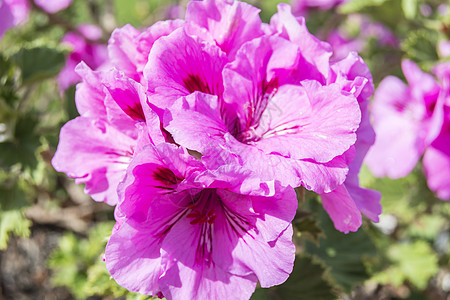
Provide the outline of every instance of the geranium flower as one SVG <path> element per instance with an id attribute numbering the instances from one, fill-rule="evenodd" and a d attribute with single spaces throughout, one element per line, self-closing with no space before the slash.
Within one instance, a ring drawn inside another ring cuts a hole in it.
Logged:
<path id="1" fill-rule="evenodd" d="M 372 172 L 377 176 L 388 176 L 392 178 L 400 178 L 410 173 L 423 154 L 427 144 L 426 140 L 430 126 L 430 122 L 439 92 L 439 86 L 432 76 L 421 71 L 419 67 L 409 60 L 403 60 L 402 69 L 409 84 L 407 85 L 397 77 L 389 76 L 382 81 L 376 91 L 372 111 L 374 126 L 377 137 L 375 144 L 368 152 L 366 162 Z"/>
<path id="2" fill-rule="evenodd" d="M 203 159 L 212 169 L 218 162 L 213 150 L 208 156 L 209 148 L 227 149 L 231 156 L 236 156 L 239 164 L 258 174 L 262 181 L 278 180 L 285 185 L 298 186 L 302 185 L 318 193 L 329 192 L 344 181 L 348 170 L 346 159 L 341 155 L 354 144 L 360 119 L 360 112 L 357 100 L 353 94 L 341 90 L 338 84 L 325 85 L 324 74 L 330 72 L 325 61 L 324 49 L 314 58 L 312 54 L 314 47 L 321 47 L 306 31 L 299 31 L 305 34 L 304 40 L 313 42 L 303 51 L 304 42 L 294 43 L 286 39 L 302 39 L 292 32 L 296 29 L 293 24 L 279 24 L 276 20 L 285 20 L 284 16 L 274 16 L 274 29 L 280 28 L 280 34 L 287 37 L 267 36 L 254 39 L 243 45 L 237 53 L 234 61 L 226 65 L 222 73 L 223 77 L 224 92 L 222 96 L 215 97 L 204 94 L 196 94 L 178 99 L 175 105 L 169 108 L 164 117 L 164 127 L 170 132 L 177 143 L 203 154 Z M 176 87 L 158 95 L 162 98 L 172 90 L 176 93 L 181 89 Z M 220 76 L 210 72 L 206 74 L 205 78 L 216 78 Z M 280 6 L 281 14 L 286 13 L 285 6 Z M 323 81 L 308 80 L 308 76 Z M 189 123 L 189 130 L 184 130 Z"/>
<path id="3" fill-rule="evenodd" d="M 295 214 L 297 202 L 294 190 L 290 188 L 282 190 L 277 184 L 277 195 L 270 197 L 243 195 L 235 192 L 237 182 L 246 180 L 247 175 L 236 173 L 236 179 L 230 182 L 208 172 L 199 161 L 188 154 L 186 150 L 172 144 L 163 143 L 156 146 L 149 144 L 134 157 L 119 191 L 121 198 L 116 209 L 122 217 L 108 243 L 105 254 L 107 268 L 118 283 L 129 290 L 152 295 L 162 294 L 168 299 L 249 299 L 259 280 L 261 287 L 269 287 L 284 282 L 292 271 L 295 254 L 295 247 L 292 242 L 292 226 L 290 222 Z"/>
<path id="4" fill-rule="evenodd" d="M 100 28 L 91 24 L 86 24 L 78 26 L 78 31 L 66 33 L 61 42 L 72 49 L 72 50 L 67 59 L 64 67 L 58 75 L 58 84 L 61 91 L 64 91 L 72 85 L 80 82 L 81 78 L 75 71 L 76 66 L 82 61 L 92 69 L 97 69 L 103 66 L 107 60 L 107 47 L 99 42 L 98 43 L 94 42 L 102 38 L 102 32 Z"/>

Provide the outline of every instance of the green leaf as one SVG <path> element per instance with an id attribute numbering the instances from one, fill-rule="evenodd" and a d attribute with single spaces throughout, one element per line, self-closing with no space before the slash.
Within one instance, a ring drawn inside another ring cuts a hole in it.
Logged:
<path id="1" fill-rule="evenodd" d="M 379 6 L 388 0 L 352 0 L 344 3 L 343 5 L 339 6 L 339 12 L 344 14 L 348 14 L 362 11 L 364 9 L 371 8 L 369 7 Z"/>
<path id="2" fill-rule="evenodd" d="M 16 179 L 10 178 L 6 179 L 6 180 L 2 178 L 4 181 L 0 183 L 0 211 L 6 211 L 19 210 L 29 205 L 29 203 L 26 191 L 26 186 L 24 182 Z"/>
<path id="3" fill-rule="evenodd" d="M 294 228 L 300 233 L 300 235 L 305 237 L 309 239 L 314 242 L 318 243 L 319 237 L 322 236 L 322 231 L 317 222 L 318 221 L 311 216 L 313 215 L 308 214 L 304 214 L 294 219 L 293 224 Z"/>
<path id="4" fill-rule="evenodd" d="M 305 249 L 309 254 L 313 255 L 322 261 L 327 268 L 329 268 L 329 272 L 334 281 L 348 293 L 355 284 L 365 281 L 369 276 L 364 263 L 366 257 L 375 255 L 375 248 L 369 236 L 361 229 L 358 231 L 345 234 L 336 230 L 331 220 L 319 203 L 315 202 L 310 204 L 314 211 L 318 212 L 318 218 L 325 237 L 319 238 L 319 246 L 309 241 L 305 241 Z"/>
<path id="5" fill-rule="evenodd" d="M 410 32 L 406 39 L 402 42 L 401 46 L 402 50 L 406 53 L 407 57 L 416 62 L 425 69 L 430 69 L 433 64 L 438 60 L 438 54 L 436 50 L 436 46 L 439 38 L 437 32 L 423 29 L 419 30 Z"/>
<path id="6" fill-rule="evenodd" d="M 22 80 L 23 84 L 28 84 L 56 76 L 65 64 L 65 55 L 63 50 L 46 46 L 35 46 L 28 48 L 22 48 L 12 56 L 12 59 L 21 70 L 22 72 Z"/>
<path id="7" fill-rule="evenodd" d="M 257 288 L 251 299 L 256 300 L 283 299 L 331 299 L 337 298 L 329 282 L 325 278 L 325 269 L 318 263 L 313 261 L 312 257 L 306 256 L 297 256 L 295 262 L 294 269 L 287 281 L 280 286 L 268 289 Z"/>
<path id="8" fill-rule="evenodd" d="M 374 276 L 372 279 L 380 283 L 391 284 L 398 286 L 402 285 L 405 281 L 409 281 L 419 289 L 424 289 L 426 288 L 431 277 L 437 273 L 439 269 L 438 262 L 438 258 L 435 252 L 430 247 L 427 242 L 419 240 L 413 243 L 396 244 L 391 246 L 387 252 L 388 256 L 392 263 L 390 267 Z"/>
<path id="9" fill-rule="evenodd" d="M 408 236 L 426 239 L 430 241 L 434 241 L 440 232 L 445 230 L 447 224 L 446 223 L 445 219 L 441 216 L 437 214 L 427 215 L 417 216 L 415 221 L 410 224 L 407 228 L 407 232 Z"/>
<path id="10" fill-rule="evenodd" d="M 16 93 L 17 85 L 15 74 L 15 69 L 12 63 L 1 54 L 0 55 L 0 99 L 4 100 L 8 105 L 9 107 L 13 107 L 13 104 L 19 99 Z M 0 112 L 0 118 L 4 113 L 5 112 Z"/>
<path id="11" fill-rule="evenodd" d="M 38 121 L 34 115 L 30 114 L 26 114 L 19 117 L 14 126 L 14 135 L 13 140 L 0 143 L 0 166 L 9 167 L 18 163 L 25 167 L 35 168 L 37 164 L 36 152 L 40 144 L 40 140 L 35 131 Z"/>
<path id="12" fill-rule="evenodd" d="M 30 232 L 31 221 L 25 218 L 23 214 L 20 210 L 13 210 L 9 211 L 0 211 L 0 250 L 6 249 L 8 240 L 9 240 L 10 234 L 14 233 L 18 236 L 27 237 L 29 236 Z"/>
<path id="13" fill-rule="evenodd" d="M 402 0 L 402 7 L 404 14 L 407 19 L 414 19 L 416 16 L 418 8 L 418 0 Z"/>

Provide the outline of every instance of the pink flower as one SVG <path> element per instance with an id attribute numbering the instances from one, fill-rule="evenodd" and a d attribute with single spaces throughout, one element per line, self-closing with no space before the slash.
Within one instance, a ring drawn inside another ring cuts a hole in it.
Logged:
<path id="1" fill-rule="evenodd" d="M 296 15 L 303 16 L 307 15 L 307 14 L 311 9 L 315 9 L 326 10 L 336 7 L 347 1 L 348 0 L 293 0 L 292 3 L 293 11 Z"/>
<path id="2" fill-rule="evenodd" d="M 296 247 L 292 243 L 292 227 L 290 223 L 295 214 L 297 203 L 295 192 L 291 188 L 282 190 L 277 186 L 277 195 L 270 197 L 244 195 L 235 192 L 235 184 L 207 172 L 199 161 L 192 157 L 182 148 L 169 144 L 163 143 L 157 146 L 149 144 L 133 159 L 120 190 L 121 200 L 117 207 L 123 219 L 109 240 L 106 250 L 106 265 L 114 279 L 129 290 L 152 295 L 162 294 L 168 299 L 249 299 L 258 281 L 263 288 L 283 283 L 292 270 Z M 246 181 L 245 175 L 239 174 L 236 181 Z"/>
<path id="3" fill-rule="evenodd" d="M 84 81 L 77 86 L 76 101 L 77 108 L 81 116 L 67 123 L 61 130 L 59 144 L 52 163 L 56 170 L 67 173 L 69 177 L 76 178 L 75 183 L 86 183 L 85 192 L 93 197 L 97 201 L 102 201 L 112 205 L 117 204 L 117 186 L 124 176 L 125 172 L 137 146 L 137 141 L 139 133 L 138 125 L 144 126 L 145 117 L 140 102 L 146 102 L 145 90 L 139 84 L 125 77 L 117 72 L 93 72 L 83 62 L 77 68 L 77 72 Z M 140 139 L 145 143 L 146 139 Z"/>
<path id="4" fill-rule="evenodd" d="M 0 0 L 0 40 L 1 40 L 5 32 L 10 29 L 21 24 L 27 20 L 30 8 L 30 6 L 27 0 Z"/>
<path id="5" fill-rule="evenodd" d="M 381 211 L 379 193 L 359 187 L 358 175 L 364 156 L 375 139 L 367 112 L 368 100 L 373 91 L 372 77 L 362 59 L 353 53 L 339 61 L 329 61 L 332 54 L 330 45 L 317 39 L 308 32 L 303 18 L 295 18 L 287 4 L 281 4 L 269 24 L 262 24 L 255 7 L 239 1 L 206 0 L 189 2 L 185 20 L 159 22 L 142 32 L 128 26 L 115 30 L 108 45 L 110 71 L 105 66 L 94 72 L 83 62 L 76 68 L 83 81 L 77 86 L 76 105 L 81 116 L 67 123 L 62 129 L 58 149 L 53 160 L 54 167 L 86 185 L 86 190 L 95 200 L 117 205 L 115 211 L 116 224 L 106 249 L 105 259 L 108 270 L 116 281 L 129 290 L 171 299 L 249 299 L 258 281 L 262 288 L 284 283 L 292 269 L 295 255 L 291 222 L 296 212 L 297 202 L 294 187 L 302 186 L 319 194 L 337 229 L 346 232 L 358 230 L 363 214 L 376 222 Z"/>
<path id="6" fill-rule="evenodd" d="M 441 86 L 439 97 L 435 106 L 427 139 L 429 145 L 426 150 L 423 159 L 424 171 L 427 178 L 428 185 L 432 191 L 436 193 L 438 197 L 444 200 L 450 200 L 450 63 L 441 63 L 434 68 L 434 72 L 440 80 Z"/>
<path id="7" fill-rule="evenodd" d="M 212 168 L 218 165 L 214 149 L 226 150 L 243 168 L 256 172 L 263 182 L 278 180 L 284 185 L 298 186 L 303 185 L 307 188 L 320 193 L 329 192 L 343 182 L 348 171 L 346 159 L 342 156 L 355 142 L 360 119 L 360 109 L 354 95 L 341 89 L 340 85 L 333 83 L 326 85 L 323 77 L 331 71 L 328 62 L 330 54 L 327 48 L 308 33 L 303 23 L 298 23 L 285 6 L 280 5 L 280 15 L 275 15 L 271 23 L 275 36 L 256 38 L 244 44 L 236 54 L 235 60 L 225 66 L 220 74 L 211 67 L 199 73 L 207 79 L 196 82 L 202 82 L 200 91 L 219 97 L 196 93 L 183 98 L 178 85 L 173 88 L 169 78 L 160 76 L 160 83 L 165 82 L 168 87 L 158 92 L 159 96 L 167 101 L 167 95 L 172 99 L 178 99 L 173 106 L 168 105 L 164 118 L 164 128 L 170 132 L 177 143 L 203 154 L 202 159 Z M 221 63 L 208 62 L 207 66 L 214 66 L 220 70 Z M 220 55 L 210 55 L 212 61 L 222 59 Z M 183 85 L 186 75 L 182 75 L 178 82 Z M 182 93 L 187 94 L 200 89 L 186 90 Z M 193 68 L 180 67 L 189 73 Z M 217 79 L 218 84 L 206 80 Z M 221 83 L 222 75 L 224 88 L 222 93 Z M 148 66 L 152 65 L 151 52 Z M 189 123 L 190 130 L 184 130 Z M 178 43 L 181 38 L 173 39 Z"/>
<path id="8" fill-rule="evenodd" d="M 377 176 L 388 176 L 392 178 L 397 178 L 405 176 L 411 171 L 423 155 L 423 165 L 429 188 L 436 193 L 438 197 L 444 200 L 450 199 L 450 151 L 450 65 L 446 63 L 439 64 L 434 68 L 434 72 L 439 80 L 439 85 L 430 74 L 423 73 L 414 63 L 406 60 L 402 64 L 404 73 L 408 81 L 409 85 L 404 84 L 401 80 L 394 77 L 388 77 L 382 81 L 376 93 L 373 108 L 374 123 L 377 134 L 377 140 L 374 146 L 369 152 L 366 162 L 373 173 Z"/>
<path id="9" fill-rule="evenodd" d="M 37 5 L 47 12 L 52 14 L 67 8 L 68 7 L 69 7 L 72 2 L 72 0 L 33 0 L 36 5 Z"/>
<path id="10" fill-rule="evenodd" d="M 72 48 L 72 53 L 68 56 L 65 67 L 63 68 L 58 76 L 58 83 L 61 91 L 65 91 L 67 88 L 81 80 L 80 76 L 75 71 L 75 67 L 82 61 L 92 69 L 96 69 L 103 65 L 107 59 L 107 55 L 106 46 L 100 43 L 92 42 L 100 39 L 102 36 L 102 32 L 100 28 L 90 24 L 80 25 L 77 32 L 70 32 L 65 35 L 62 40 L 62 43 Z"/>
<path id="11" fill-rule="evenodd" d="M 374 126 L 377 137 L 375 144 L 369 151 L 366 162 L 372 172 L 377 176 L 388 176 L 392 178 L 400 178 L 410 173 L 421 157 L 427 144 L 426 140 L 430 125 L 431 116 L 439 93 L 439 86 L 430 74 L 423 73 L 412 61 L 404 60 L 402 64 L 403 71 L 408 81 L 408 86 L 399 79 L 391 76 L 384 79 L 380 84 L 375 94 L 375 98 L 372 108 Z"/>

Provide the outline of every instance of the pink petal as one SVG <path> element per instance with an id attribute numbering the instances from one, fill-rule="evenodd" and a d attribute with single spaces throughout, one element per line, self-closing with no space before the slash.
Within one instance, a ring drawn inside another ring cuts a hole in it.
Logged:
<path id="1" fill-rule="evenodd" d="M 208 0 L 204 1 L 193 1 L 189 2 L 186 13 L 186 30 L 189 35 L 194 36 L 198 36 L 207 41 L 214 42 L 232 59 L 238 50 L 244 43 L 262 35 L 262 23 L 259 17 L 260 10 L 251 5 L 244 2 L 236 1 Z"/>
<path id="2" fill-rule="evenodd" d="M 332 220 L 337 230 L 347 233 L 350 231 L 357 231 L 362 223 L 362 219 L 361 214 L 359 210 L 354 201 L 346 189 L 345 185 L 341 185 L 333 191 L 325 194 L 321 194 L 322 203 L 324 208 L 327 212 Z"/>
<path id="3" fill-rule="evenodd" d="M 298 63 L 298 46 L 284 39 L 276 37 L 262 37 L 250 41 L 241 47 L 236 56 L 234 61 L 226 65 L 223 74 L 225 91 L 223 97 L 225 102 L 229 103 L 238 116 L 242 128 L 245 128 L 246 124 L 251 121 L 251 116 L 255 113 L 260 113 L 258 107 L 264 108 L 265 104 L 264 99 L 270 99 L 274 91 L 283 84 L 296 81 L 292 74 L 296 68 Z"/>
<path id="4" fill-rule="evenodd" d="M 130 25 L 125 25 L 124 27 L 114 30 L 108 43 L 108 48 L 109 56 L 113 65 L 123 72 L 128 76 L 138 82 L 142 82 L 143 76 L 143 70 L 148 60 L 148 56 L 152 48 L 154 42 L 162 36 L 166 36 L 173 32 L 176 29 L 182 26 L 184 22 L 181 20 L 160 21 L 156 23 L 141 33 L 141 32 Z"/>
<path id="5" fill-rule="evenodd" d="M 377 191 L 369 189 L 362 188 L 356 185 L 345 183 L 345 186 L 349 194 L 356 205 L 360 211 L 362 213 L 371 220 L 375 222 L 379 222 L 379 216 L 382 212 L 382 207 L 380 201 L 381 197 L 381 193 Z"/>
<path id="6" fill-rule="evenodd" d="M 105 258 L 106 266 L 111 275 L 118 284 L 133 292 L 138 292 L 145 295 L 155 295 L 160 291 L 159 282 L 159 278 L 164 272 L 161 266 L 160 249 L 160 244 L 158 239 L 153 238 L 153 228 L 145 226 L 140 223 L 134 222 L 131 220 L 120 226 L 120 229 L 114 232 L 109 239 L 108 243 L 105 250 Z"/>
<path id="7" fill-rule="evenodd" d="M 150 144 L 147 145 L 134 157 L 129 166 L 125 177 L 118 190 L 120 198 L 119 208 L 122 213 L 128 216 L 138 212 L 142 212 L 141 217 L 146 218 L 146 214 L 152 204 L 153 198 L 173 192 L 183 180 L 197 170 L 203 171 L 199 162 L 185 152 L 185 150 L 176 146 L 177 145 L 163 143 L 157 146 Z"/>
<path id="8" fill-rule="evenodd" d="M 367 155 L 366 162 L 373 173 L 377 176 L 388 176 L 392 178 L 399 178 L 407 175 L 414 167 L 423 153 L 425 145 L 425 139 L 427 127 L 423 120 L 425 108 L 423 103 L 417 102 L 418 100 L 410 96 L 406 85 L 399 79 L 395 77 L 387 77 L 380 84 L 375 94 L 375 100 L 373 106 L 373 112 L 374 126 L 377 137 L 374 145 L 369 151 Z"/>
<path id="9" fill-rule="evenodd" d="M 126 114 L 132 119 L 136 121 L 145 121 L 145 117 L 141 103 L 146 103 L 147 98 L 145 93 L 145 89 L 140 84 L 126 76 L 122 73 L 115 70 L 107 73 L 103 82 L 111 96 L 118 105 L 123 111 Z"/>
<path id="10" fill-rule="evenodd" d="M 211 44 L 203 43 L 194 38 L 187 36 L 181 27 L 166 37 L 162 37 L 155 42 L 149 56 L 149 61 L 144 71 L 144 75 L 148 83 L 148 90 L 153 94 L 150 100 L 151 103 L 160 108 L 164 109 L 173 104 L 175 100 L 182 96 L 185 96 L 195 91 L 201 91 L 210 94 L 217 95 L 221 95 L 223 91 L 222 78 L 221 72 L 225 62 L 224 55 L 217 46 Z"/>
<path id="11" fill-rule="evenodd" d="M 277 6 L 278 11 L 271 19 L 270 24 L 273 29 L 274 33 L 295 43 L 300 47 L 300 52 L 304 60 L 302 68 L 304 72 L 304 79 L 314 79 L 323 83 L 323 79 L 328 77 L 329 69 L 329 60 L 332 54 L 332 47 L 327 43 L 319 40 L 309 33 L 306 27 L 304 18 L 297 18 L 291 14 L 291 7 L 287 4 L 282 3 Z"/>
<path id="12" fill-rule="evenodd" d="M 55 13 L 59 11 L 67 8 L 72 2 L 72 0 L 34 0 L 35 4 L 37 5 L 49 13 Z"/>
<path id="13" fill-rule="evenodd" d="M 423 160 L 424 169 L 429 188 L 436 193 L 438 197 L 444 200 L 450 200 L 450 132 L 447 128 L 447 132 L 441 134 L 425 152 Z M 446 126 L 450 128 L 449 124 Z"/>
<path id="14" fill-rule="evenodd" d="M 136 81 L 140 81 L 140 77 L 137 70 L 137 59 L 141 56 L 141 52 L 137 48 L 136 38 L 142 33 L 136 29 L 132 26 L 128 24 L 121 28 L 118 28 L 114 30 L 108 42 L 108 53 L 112 64 L 128 76 Z"/>
<path id="15" fill-rule="evenodd" d="M 233 164 L 240 165 L 246 170 L 253 172 L 260 177 L 262 182 L 269 182 L 273 180 L 278 180 L 284 185 L 299 186 L 303 184 L 306 188 L 319 192 L 330 191 L 343 182 L 348 171 L 347 167 L 348 161 L 342 157 L 336 157 L 328 163 L 318 163 L 310 159 L 300 160 L 282 156 L 277 153 L 267 154 L 254 145 L 249 145 L 239 142 L 229 132 L 221 117 L 217 98 L 212 96 L 200 93 L 196 93 L 179 99 L 174 106 L 167 110 L 164 119 L 164 126 L 172 135 L 176 142 L 190 149 L 198 151 L 203 154 L 208 153 L 208 156 L 203 155 L 202 159 L 212 171 L 218 168 L 230 158 L 235 160 Z M 229 154 L 222 157 L 220 149 L 226 149 Z M 189 126 L 190 130 L 186 132 L 185 127 Z M 218 149 L 208 151 L 212 147 Z"/>
<path id="16" fill-rule="evenodd" d="M 83 80 L 83 82 L 77 85 L 77 90 L 75 96 L 75 100 L 78 112 L 83 116 L 90 117 L 95 117 L 101 119 L 106 119 L 106 108 L 104 102 L 105 96 L 104 87 L 102 83 L 102 73 L 99 71 L 93 71 L 82 61 L 76 68 L 75 70 L 78 74 Z"/>
<path id="17" fill-rule="evenodd" d="M 116 190 L 120 181 L 124 177 L 126 169 L 131 158 L 136 141 L 105 123 L 101 121 L 97 121 L 83 117 L 79 117 L 70 121 L 61 129 L 59 146 L 52 161 L 53 165 L 57 171 L 64 172 L 71 178 L 77 178 L 76 183 L 86 183 L 85 192 L 89 194 L 97 201 L 102 201 L 112 205 L 117 204 L 117 195 Z"/>
<path id="18" fill-rule="evenodd" d="M 360 120 L 360 110 L 356 99 L 351 95 L 343 95 L 338 85 L 321 86 L 318 82 L 310 81 L 302 82 L 303 87 L 289 86 L 281 86 L 268 105 L 263 115 L 269 123 L 264 126 L 268 130 L 260 141 L 256 142 L 258 148 L 269 154 L 276 152 L 283 156 L 296 159 L 311 159 L 317 162 L 325 163 L 342 154 L 356 141 L 356 133 Z"/>

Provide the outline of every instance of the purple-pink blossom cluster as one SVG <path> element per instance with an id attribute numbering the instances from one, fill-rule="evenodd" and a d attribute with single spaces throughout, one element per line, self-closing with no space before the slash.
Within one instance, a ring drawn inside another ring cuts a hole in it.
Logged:
<path id="1" fill-rule="evenodd" d="M 393 179 L 403 177 L 410 173 L 423 155 L 423 167 L 430 189 L 436 193 L 439 198 L 446 200 L 450 200 L 450 63 L 442 63 L 435 66 L 433 72 L 437 80 L 430 74 L 424 72 L 412 61 L 404 60 L 401 65 L 408 84 L 406 84 L 399 78 L 392 76 L 385 78 L 380 84 L 376 92 L 372 109 L 372 114 L 377 138 L 376 142 L 369 152 L 366 161 L 371 171 L 377 176 L 388 176 Z"/>
<path id="2" fill-rule="evenodd" d="M 297 210 L 296 187 L 304 188 L 320 194 L 324 206 L 339 231 L 357 231 L 362 222 L 362 214 L 377 222 L 381 210 L 379 193 L 359 186 L 358 173 L 366 153 L 374 141 L 374 132 L 369 122 L 368 99 L 373 91 L 372 77 L 365 63 L 353 52 L 342 60 L 331 62 L 331 46 L 308 33 L 304 19 L 293 16 L 289 5 L 281 4 L 269 24 L 261 23 L 258 9 L 244 2 L 224 0 L 191 1 L 188 5 L 185 19 L 159 22 L 141 31 L 128 25 L 113 32 L 108 45 L 108 67 L 93 71 L 83 62 L 75 68 L 82 81 L 77 87 L 75 100 L 80 116 L 62 127 L 58 148 L 53 160 L 54 167 L 85 185 L 85 191 L 95 199 L 115 206 L 116 224 L 105 251 L 106 266 L 115 280 L 129 290 L 152 295 L 163 295 L 168 299 L 249 299 L 258 282 L 263 288 L 283 283 L 292 271 L 295 254 L 291 223 Z"/>

